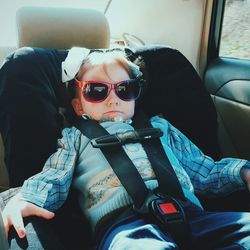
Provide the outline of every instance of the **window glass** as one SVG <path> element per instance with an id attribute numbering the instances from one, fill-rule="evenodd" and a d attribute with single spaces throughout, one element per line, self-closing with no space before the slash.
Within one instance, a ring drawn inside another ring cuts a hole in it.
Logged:
<path id="1" fill-rule="evenodd" d="M 250 0 L 226 0 L 222 30 L 220 49 L 219 55 L 221 56 L 237 58 L 244 59 L 250 59 Z"/>
<path id="2" fill-rule="evenodd" d="M 67 0 L 28 0 L 1 0 L 0 7 L 0 18 L 1 16 L 0 29 L 1 33 L 0 38 L 0 46 L 16 46 L 17 41 L 16 36 L 16 22 L 15 17 L 17 9 L 24 6 L 33 6 L 56 7 L 80 8 L 95 9 L 104 12 L 107 5 L 109 1 L 107 0 Z"/>

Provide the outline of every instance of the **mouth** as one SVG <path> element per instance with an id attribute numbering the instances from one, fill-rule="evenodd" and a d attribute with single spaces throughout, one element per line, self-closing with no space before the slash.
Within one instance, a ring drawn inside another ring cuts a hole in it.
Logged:
<path id="1" fill-rule="evenodd" d="M 109 111 L 104 113 L 105 115 L 110 114 L 122 114 L 122 112 L 120 111 L 114 110 Z"/>
<path id="2" fill-rule="evenodd" d="M 108 111 L 103 114 L 103 116 L 109 118 L 109 119 L 113 119 L 119 117 L 123 117 L 124 115 L 124 113 L 120 111 L 114 110 L 110 110 L 112 111 Z"/>

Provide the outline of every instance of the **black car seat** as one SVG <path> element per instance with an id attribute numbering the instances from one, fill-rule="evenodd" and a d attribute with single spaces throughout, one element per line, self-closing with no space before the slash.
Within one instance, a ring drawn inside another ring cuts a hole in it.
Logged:
<path id="1" fill-rule="evenodd" d="M 61 107 L 65 108 L 66 100 L 65 86 L 61 82 L 61 62 L 66 58 L 67 50 L 32 48 L 25 47 L 16 51 L 8 57 L 0 72 L 1 87 L 0 98 L 0 127 L 5 146 L 5 157 L 10 179 L 11 186 L 18 186 L 22 184 L 23 180 L 32 174 L 38 172 L 49 154 L 55 150 L 55 142 L 59 135 L 62 127 L 62 115 L 58 112 Z M 128 54 L 140 55 L 144 59 L 148 73 L 148 83 L 147 90 L 140 101 L 138 106 L 151 116 L 160 113 L 184 133 L 206 153 L 216 159 L 219 157 L 219 148 L 217 140 L 217 126 L 216 113 L 212 101 L 195 70 L 185 57 L 179 51 L 163 46 L 145 46 L 132 50 L 127 49 Z"/>
<path id="2" fill-rule="evenodd" d="M 61 83 L 61 63 L 67 55 L 67 50 L 63 50 L 25 47 L 18 50 L 9 56 L 0 71 L 0 128 L 5 148 L 5 159 L 12 187 L 20 186 L 26 178 L 40 171 L 47 158 L 56 148 L 56 139 L 60 136 L 60 132 L 63 127 L 63 118 L 59 110 L 67 107 L 67 98 L 65 85 Z M 145 61 L 149 80 L 147 89 L 138 105 L 150 115 L 161 113 L 172 123 L 182 131 L 201 148 L 208 154 L 216 158 L 220 155 L 217 140 L 217 128 L 216 113 L 212 102 L 195 70 L 185 57 L 179 51 L 163 46 L 144 46 L 133 50 L 126 49 L 129 55 L 140 55 Z"/>

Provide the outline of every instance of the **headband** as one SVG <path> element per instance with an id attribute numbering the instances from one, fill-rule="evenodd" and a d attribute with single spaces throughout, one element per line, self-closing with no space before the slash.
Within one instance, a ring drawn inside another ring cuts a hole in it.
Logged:
<path id="1" fill-rule="evenodd" d="M 79 70 L 83 61 L 88 55 L 90 52 L 90 50 L 85 48 L 75 47 L 74 47 L 70 49 L 66 58 L 62 63 L 61 65 L 62 71 L 62 82 L 64 83 L 73 79 Z"/>
<path id="2" fill-rule="evenodd" d="M 86 48 L 76 47 L 72 47 L 69 51 L 67 56 L 65 60 L 63 61 L 61 65 L 62 71 L 62 82 L 64 83 L 69 81 L 73 79 L 78 72 L 81 66 L 83 61 L 91 52 L 91 50 Z M 142 72 L 140 70 L 139 66 L 132 62 L 128 60 L 128 64 L 136 77 L 140 77 L 142 76 Z M 93 52 L 96 50 L 92 50 Z M 101 50 L 97 50 L 95 51 L 99 51 Z"/>

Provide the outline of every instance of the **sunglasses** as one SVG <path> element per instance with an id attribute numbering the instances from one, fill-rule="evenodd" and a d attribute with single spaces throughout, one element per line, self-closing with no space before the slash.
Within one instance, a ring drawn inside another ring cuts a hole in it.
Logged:
<path id="1" fill-rule="evenodd" d="M 77 87 L 81 88 L 83 92 L 83 95 L 86 100 L 90 102 L 101 102 L 105 100 L 108 96 L 109 95 L 111 90 L 114 89 L 114 90 L 116 94 L 121 100 L 126 101 L 131 101 L 136 100 L 139 96 L 141 92 L 141 89 L 143 80 L 141 79 L 132 79 L 121 81 L 117 83 L 109 83 L 101 81 L 90 80 L 84 81 L 80 81 L 76 79 L 75 78 L 77 86 Z"/>

